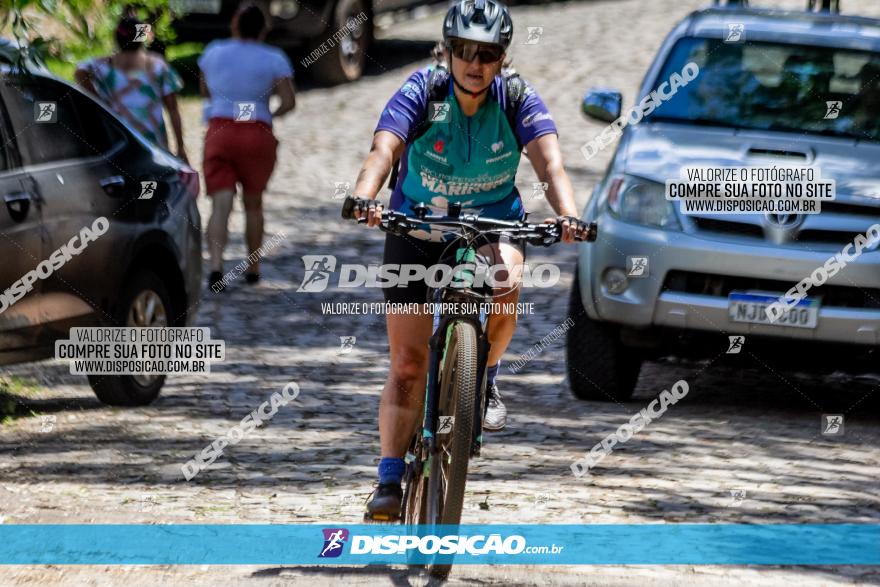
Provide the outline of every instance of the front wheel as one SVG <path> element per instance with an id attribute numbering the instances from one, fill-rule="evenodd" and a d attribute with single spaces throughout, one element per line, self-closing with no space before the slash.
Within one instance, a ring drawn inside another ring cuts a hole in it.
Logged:
<path id="1" fill-rule="evenodd" d="M 474 419 L 476 404 L 476 381 L 478 362 L 477 338 L 474 326 L 466 322 L 456 322 L 449 327 L 438 376 L 438 406 L 434 454 L 428 455 L 427 461 L 417 460 L 410 465 L 404 505 L 404 523 L 408 525 L 458 525 L 461 519 L 467 474 L 473 439 Z M 429 563 L 429 572 L 434 578 L 445 579 L 451 570 L 451 564 Z M 414 446 L 417 451 L 423 441 L 420 429 Z"/>
<path id="2" fill-rule="evenodd" d="M 638 352 L 627 348 L 621 343 L 613 326 L 591 320 L 583 307 L 578 275 L 576 271 L 571 291 L 569 315 L 575 322 L 567 332 L 566 351 L 567 372 L 572 393 L 577 399 L 600 401 L 626 401 L 632 396 L 639 376 L 642 360 Z"/>
<path id="3" fill-rule="evenodd" d="M 439 400 L 436 453 L 432 463 L 428 493 L 429 503 L 427 512 L 429 523 L 457 525 L 460 521 L 473 434 L 473 420 L 475 412 L 477 363 L 477 338 L 473 325 L 465 322 L 456 322 L 450 329 L 438 379 L 439 387 Z"/>

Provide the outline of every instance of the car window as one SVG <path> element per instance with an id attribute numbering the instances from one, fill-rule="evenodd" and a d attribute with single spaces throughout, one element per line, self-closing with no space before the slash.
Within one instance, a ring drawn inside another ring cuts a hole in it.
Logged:
<path id="1" fill-rule="evenodd" d="M 125 136 L 120 124 L 114 119 L 92 99 L 77 92 L 70 92 L 69 97 L 82 127 L 84 140 L 91 148 L 94 155 L 105 153 L 124 140 Z"/>
<path id="2" fill-rule="evenodd" d="M 33 77 L 7 80 L 4 93 L 15 136 L 24 164 L 38 164 L 78 158 L 93 157 L 105 153 L 124 137 L 121 131 L 114 125 L 109 116 L 90 100 L 69 87 L 53 80 Z"/>
<path id="3" fill-rule="evenodd" d="M 656 83 L 668 80 L 673 73 L 680 72 L 688 62 L 695 62 L 700 68 L 699 75 L 653 112 L 651 117 L 657 119 L 674 119 L 696 123 L 744 128 L 805 132 L 880 141 L 880 54 L 834 48 L 751 41 L 738 44 L 703 38 L 685 38 L 676 42 Z"/>

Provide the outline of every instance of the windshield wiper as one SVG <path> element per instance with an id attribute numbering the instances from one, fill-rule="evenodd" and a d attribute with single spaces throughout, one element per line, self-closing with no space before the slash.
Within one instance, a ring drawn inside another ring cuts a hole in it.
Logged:
<path id="1" fill-rule="evenodd" d="M 794 132 L 803 133 L 840 138 L 844 138 L 856 140 L 863 140 L 876 141 L 879 139 L 873 137 L 828 129 L 808 129 L 796 127 L 790 127 L 778 124 L 773 124 L 768 127 L 768 130 L 787 132 Z"/>
<path id="2" fill-rule="evenodd" d="M 749 131 L 770 131 L 796 133 L 803 133 L 862 141 L 880 142 L 880 138 L 864 134 L 849 133 L 830 129 L 807 129 L 800 127 L 795 127 L 774 123 L 764 126 L 744 126 L 720 120 L 704 118 L 690 118 L 665 115 L 650 115 L 646 120 L 657 122 L 667 122 L 679 124 L 688 124 L 696 126 L 727 128 Z"/>
<path id="3" fill-rule="evenodd" d="M 663 122 L 668 122 L 682 124 L 692 124 L 698 126 L 709 126 L 726 128 L 730 128 L 743 131 L 744 127 L 736 124 L 714 119 L 702 118 L 688 118 L 659 115 L 652 115 L 648 117 L 648 121 Z"/>

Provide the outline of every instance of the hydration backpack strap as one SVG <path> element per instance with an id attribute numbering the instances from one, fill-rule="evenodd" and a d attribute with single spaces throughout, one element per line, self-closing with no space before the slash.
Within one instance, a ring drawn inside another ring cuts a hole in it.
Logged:
<path id="1" fill-rule="evenodd" d="M 425 134 L 430 127 L 429 112 L 431 102 L 436 102 L 443 101 L 446 97 L 448 93 L 449 73 L 445 67 L 440 66 L 436 66 L 429 71 L 427 82 L 427 97 L 422 119 L 417 123 L 408 140 L 410 144 Z M 388 187 L 393 190 L 397 182 L 400 165 L 400 160 L 394 162 L 389 180 Z"/>
<path id="2" fill-rule="evenodd" d="M 519 150 L 522 150 L 523 146 L 520 142 L 516 132 L 516 123 L 517 115 L 524 99 L 525 95 L 526 85 L 523 79 L 517 73 L 505 74 L 506 102 L 505 113 L 508 123 L 516 138 Z"/>
<path id="3" fill-rule="evenodd" d="M 448 96 L 450 75 L 448 70 L 444 67 L 438 65 L 430 70 L 427 81 L 427 92 L 426 107 L 421 120 L 416 127 L 409 142 L 413 142 L 425 134 L 431 125 L 430 116 L 430 104 L 433 102 L 441 102 Z"/>
<path id="4" fill-rule="evenodd" d="M 507 92 L 507 102 L 504 109 L 504 114 L 507 118 L 507 124 L 509 124 L 514 136 L 516 137 L 516 144 L 520 151 L 522 151 L 523 146 L 519 141 L 519 137 L 516 133 L 516 117 L 526 95 L 526 82 L 520 77 L 518 73 L 512 73 L 504 76 L 504 85 Z"/>

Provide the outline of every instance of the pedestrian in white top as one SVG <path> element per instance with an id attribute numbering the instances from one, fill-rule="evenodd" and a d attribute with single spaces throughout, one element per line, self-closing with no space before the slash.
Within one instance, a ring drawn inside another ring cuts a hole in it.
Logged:
<path id="1" fill-rule="evenodd" d="M 213 207 L 207 230 L 208 244 L 211 259 L 209 285 L 217 293 L 223 290 L 222 276 L 223 254 L 228 235 L 228 221 L 237 184 L 241 184 L 246 217 L 245 235 L 249 254 L 246 281 L 252 284 L 259 282 L 259 250 L 262 245 L 264 220 L 262 206 L 262 196 L 275 166 L 277 144 L 272 129 L 273 118 L 284 115 L 296 107 L 292 64 L 282 51 L 263 42 L 268 31 L 266 15 L 256 4 L 245 4 L 239 8 L 232 20 L 233 38 L 212 42 L 199 60 L 201 93 L 208 101 L 206 109 L 209 118 L 204 151 L 204 173 L 207 193 L 212 199 Z M 272 95 L 280 96 L 280 104 L 274 111 L 270 111 L 269 100 Z"/>

